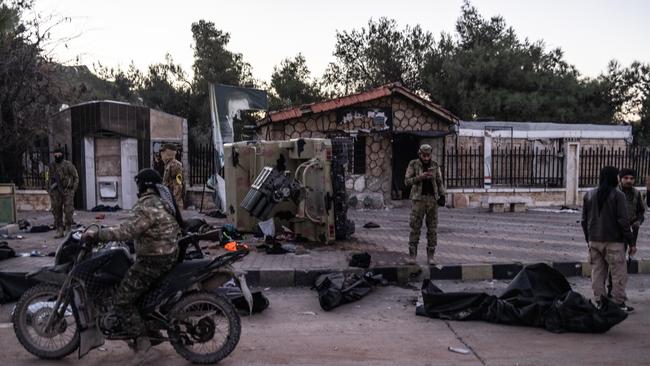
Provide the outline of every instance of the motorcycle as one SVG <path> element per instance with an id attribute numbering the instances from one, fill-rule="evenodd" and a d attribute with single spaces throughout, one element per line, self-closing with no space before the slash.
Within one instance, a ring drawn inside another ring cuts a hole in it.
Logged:
<path id="1" fill-rule="evenodd" d="M 105 340 L 123 340 L 135 344 L 134 336 L 120 332 L 119 321 L 111 311 L 113 295 L 133 261 L 126 245 L 116 245 L 93 251 L 93 245 L 82 240 L 82 231 L 69 233 L 56 250 L 54 265 L 42 268 L 27 275 L 40 283 L 24 292 L 11 316 L 16 337 L 28 352 L 42 359 L 61 359 L 78 350 L 78 357 L 82 358 L 91 350 L 104 344 Z M 138 306 L 145 322 L 152 345 L 168 341 L 179 355 L 192 363 L 203 364 L 216 363 L 228 356 L 235 348 L 239 340 L 241 329 L 239 314 L 231 302 L 215 290 L 235 278 L 251 310 L 252 295 L 242 274 L 237 275 L 231 265 L 248 255 L 247 249 L 230 252 L 212 259 L 183 260 L 190 244 L 197 245 L 198 241 L 218 235 L 218 230 L 200 234 L 190 234 L 179 240 L 179 262 L 139 300 Z"/>

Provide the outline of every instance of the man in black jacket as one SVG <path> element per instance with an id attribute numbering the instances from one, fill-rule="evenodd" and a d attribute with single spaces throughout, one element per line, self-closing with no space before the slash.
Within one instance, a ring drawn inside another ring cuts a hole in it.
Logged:
<path id="1" fill-rule="evenodd" d="M 612 300 L 624 310 L 631 312 L 632 308 L 625 305 L 626 296 L 625 289 L 627 282 L 627 269 L 625 255 L 625 246 L 628 245 L 630 257 L 636 253 L 636 247 L 634 241 L 629 219 L 625 194 L 618 189 L 618 168 L 609 166 L 601 169 L 599 186 L 586 194 L 584 198 L 582 216 L 582 225 L 586 241 L 588 241 L 590 261 L 592 268 L 592 287 L 596 301 L 600 302 L 601 298 L 607 294 L 605 284 L 609 268 L 612 276 Z"/>

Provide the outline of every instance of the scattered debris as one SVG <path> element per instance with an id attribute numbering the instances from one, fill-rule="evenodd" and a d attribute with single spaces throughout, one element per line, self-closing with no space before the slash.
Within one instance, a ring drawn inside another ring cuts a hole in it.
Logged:
<path id="1" fill-rule="evenodd" d="M 470 354 L 470 351 L 464 348 L 461 348 L 449 346 L 448 349 L 449 351 L 465 355 Z"/>
<path id="2" fill-rule="evenodd" d="M 373 222 L 367 222 L 367 223 L 363 225 L 363 228 L 379 228 L 382 227 L 378 224 Z"/>
<path id="3" fill-rule="evenodd" d="M 204 213 L 204 215 L 215 218 L 226 218 L 227 216 L 227 215 L 217 210 L 214 210 Z"/>
<path id="4" fill-rule="evenodd" d="M 327 311 L 331 310 L 340 305 L 356 301 L 370 293 L 375 285 L 384 285 L 387 283 L 381 274 L 376 275 L 370 271 L 361 276 L 356 273 L 345 275 L 341 272 L 332 273 L 319 276 L 316 280 L 314 287 L 318 293 L 320 306 L 323 310 Z"/>
<path id="5" fill-rule="evenodd" d="M 95 219 L 100 220 L 106 219 L 105 218 L 105 214 L 99 214 L 95 216 Z"/>
<path id="6" fill-rule="evenodd" d="M 91 209 L 92 212 L 114 212 L 122 210 L 122 208 L 118 205 L 113 206 L 103 205 L 98 205 Z"/>
<path id="7" fill-rule="evenodd" d="M 19 229 L 22 231 L 28 231 L 31 225 L 29 222 L 29 221 L 22 219 L 23 220 L 19 220 L 18 223 Z"/>
<path id="8" fill-rule="evenodd" d="M 352 253 L 349 263 L 350 268 L 351 267 L 364 268 L 369 268 L 370 266 L 371 260 L 371 256 L 369 253 L 365 252 L 360 252 L 362 253 Z"/>
<path id="9" fill-rule="evenodd" d="M 305 312 L 301 312 L 300 315 L 305 315 L 316 316 L 316 313 L 311 311 L 303 311 Z"/>
<path id="10" fill-rule="evenodd" d="M 30 233 L 40 233 L 47 232 L 54 229 L 54 227 L 50 225 L 37 225 L 35 226 L 31 226 L 29 230 Z"/>
<path id="11" fill-rule="evenodd" d="M 16 254 L 13 248 L 9 247 L 8 243 L 6 242 L 0 242 L 0 260 L 11 258 L 16 256 Z"/>

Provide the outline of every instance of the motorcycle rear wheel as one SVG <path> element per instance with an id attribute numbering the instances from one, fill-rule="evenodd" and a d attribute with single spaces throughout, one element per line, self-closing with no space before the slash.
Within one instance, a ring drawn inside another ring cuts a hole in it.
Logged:
<path id="1" fill-rule="evenodd" d="M 16 306 L 12 316 L 12 321 L 15 333 L 19 341 L 28 352 L 42 359 L 61 359 L 72 353 L 79 347 L 80 342 L 79 329 L 69 304 L 64 313 L 64 318 L 58 321 L 50 332 L 45 332 L 43 328 L 52 311 L 59 292 L 59 287 L 47 284 L 41 284 L 28 289 L 21 297 Z"/>
<path id="2" fill-rule="evenodd" d="M 240 318 L 235 308 L 227 299 L 212 293 L 203 292 L 189 295 L 182 298 L 170 311 L 168 317 L 173 324 L 168 331 L 170 342 L 177 353 L 190 362 L 197 364 L 214 364 L 227 357 L 235 348 L 239 341 L 241 330 Z"/>

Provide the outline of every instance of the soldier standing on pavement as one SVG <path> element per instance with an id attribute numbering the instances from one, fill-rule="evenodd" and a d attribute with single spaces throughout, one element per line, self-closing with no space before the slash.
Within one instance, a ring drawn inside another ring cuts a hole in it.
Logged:
<path id="1" fill-rule="evenodd" d="M 139 298 L 160 278 L 172 269 L 178 260 L 178 251 L 177 242 L 181 233 L 180 224 L 182 220 L 180 212 L 174 202 L 170 193 L 165 186 L 161 185 L 162 179 L 159 173 L 149 168 L 140 171 L 135 178 L 137 183 L 139 199 L 132 209 L 133 216 L 118 226 L 84 233 L 84 239 L 98 242 L 135 240 L 136 260 L 122 280 L 114 296 L 114 307 L 112 316 L 120 320 L 120 331 L 131 336 L 136 337 L 137 351 L 145 351 L 150 347 L 149 334 L 144 334 L 145 325 L 136 305 Z"/>
<path id="2" fill-rule="evenodd" d="M 53 153 L 54 161 L 48 166 L 48 189 L 51 200 L 52 211 L 54 218 L 54 224 L 56 228 L 56 233 L 55 238 L 59 238 L 63 237 L 65 233 L 69 232 L 73 223 L 74 205 L 74 196 L 79 184 L 79 179 L 77 171 L 73 164 L 69 160 L 64 160 L 62 148 L 56 148 Z"/>
<path id="3" fill-rule="evenodd" d="M 636 246 L 640 225 L 644 222 L 645 206 L 641 193 L 641 192 L 634 188 L 635 183 L 636 171 L 633 169 L 626 168 L 621 170 L 619 175 L 621 191 L 625 194 L 627 203 L 628 216 L 633 235 L 633 241 Z M 612 289 L 612 276 L 610 271 L 608 278 L 608 296 L 611 297 Z"/>
<path id="4" fill-rule="evenodd" d="M 165 165 L 163 177 L 163 183 L 171 192 L 179 208 L 184 208 L 184 191 L 185 187 L 182 163 L 175 158 L 177 149 L 175 145 L 171 144 L 162 145 L 161 152 L 161 157 Z"/>
<path id="5" fill-rule="evenodd" d="M 627 201 L 628 215 L 634 238 L 634 243 L 636 243 L 640 226 L 644 221 L 645 207 L 642 196 L 640 191 L 634 188 L 635 183 L 636 171 L 633 169 L 622 169 L 619 175 L 620 179 L 620 185 L 621 189 L 625 195 Z"/>
<path id="6" fill-rule="evenodd" d="M 583 201 L 582 222 L 585 239 L 588 244 L 591 270 L 592 287 L 596 301 L 600 307 L 602 299 L 607 295 L 605 284 L 608 272 L 612 274 L 612 301 L 624 311 L 630 311 L 634 309 L 625 304 L 626 296 L 626 288 L 628 277 L 625 257 L 626 245 L 629 246 L 629 255 L 633 256 L 636 252 L 636 247 L 630 225 L 625 194 L 618 189 L 618 168 L 608 166 L 601 169 L 599 186 L 586 194 Z"/>
<path id="7" fill-rule="evenodd" d="M 432 147 L 427 144 L 422 144 L 419 149 L 419 159 L 411 160 L 406 171 L 405 180 L 406 186 L 411 186 L 410 197 L 412 204 L 412 209 L 410 217 L 409 254 L 409 264 L 416 264 L 417 251 L 423 219 L 425 219 L 427 230 L 427 256 L 429 265 L 433 263 L 437 242 L 438 206 L 444 206 L 446 193 L 440 168 L 437 162 L 431 159 Z"/>

